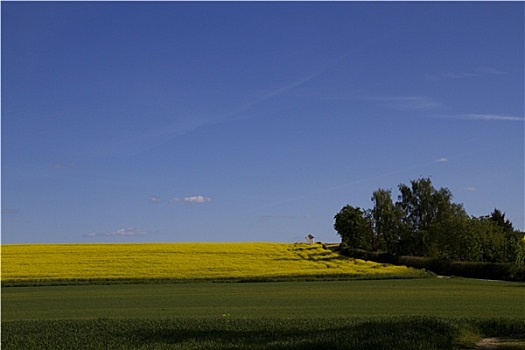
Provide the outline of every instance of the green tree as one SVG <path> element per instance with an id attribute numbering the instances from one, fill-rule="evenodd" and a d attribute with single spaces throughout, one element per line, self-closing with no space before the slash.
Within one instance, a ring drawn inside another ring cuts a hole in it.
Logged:
<path id="1" fill-rule="evenodd" d="M 482 258 L 482 240 L 478 231 L 476 223 L 473 219 L 469 218 L 466 213 L 459 211 L 445 218 L 431 226 L 430 231 L 430 236 L 432 240 L 428 254 L 431 257 L 450 260 L 471 261 L 480 261 Z"/>
<path id="2" fill-rule="evenodd" d="M 445 215 L 447 210 L 451 207 L 452 193 L 446 188 L 441 188 L 437 190 L 433 187 L 430 178 L 422 178 L 418 180 L 411 180 L 411 187 L 404 184 L 399 185 L 400 196 L 398 197 L 400 205 L 404 212 L 404 220 L 411 228 L 413 232 L 422 231 L 426 231 L 434 221 Z"/>
<path id="3" fill-rule="evenodd" d="M 411 181 L 409 185 L 400 184 L 398 202 L 392 203 L 391 190 L 379 189 L 373 192 L 371 199 L 374 204 L 372 209 L 365 210 L 347 205 L 336 215 L 334 227 L 341 237 L 342 242 L 353 248 L 372 250 L 385 250 L 396 255 L 418 255 L 452 260 L 498 262 L 510 262 L 522 267 L 525 263 L 525 242 L 524 233 L 514 229 L 512 223 L 505 218 L 505 213 L 496 209 L 489 215 L 477 218 L 468 216 L 462 205 L 452 202 L 452 193 L 446 188 L 435 189 L 429 177 Z"/>
<path id="4" fill-rule="evenodd" d="M 510 232 L 514 231 L 514 227 L 510 221 L 505 219 L 505 213 L 501 212 L 499 209 L 495 208 L 493 212 L 488 216 L 485 218 L 487 218 L 494 222 L 499 226 L 506 232 Z"/>
<path id="5" fill-rule="evenodd" d="M 403 253 L 426 256 L 431 253 L 435 254 L 434 250 L 439 248 L 433 235 L 436 231 L 437 226 L 442 222 L 448 219 L 456 213 L 463 211 L 462 205 L 451 203 L 452 196 L 451 192 L 446 188 L 435 189 L 432 185 L 430 178 L 421 178 L 417 180 L 411 180 L 410 185 L 400 184 L 399 187 L 400 194 L 397 203 L 403 211 L 403 221 L 409 228 L 408 232 L 401 243 Z"/>
<path id="6" fill-rule="evenodd" d="M 523 259 L 519 258 L 522 254 L 522 247 L 520 242 L 523 237 L 523 233 L 520 231 L 515 229 L 512 224 L 509 220 L 505 219 L 505 213 L 497 209 L 494 209 L 489 218 L 502 228 L 505 240 L 505 256 L 507 262 L 518 262 Z"/>
<path id="7" fill-rule="evenodd" d="M 374 192 L 371 199 L 375 206 L 371 210 L 371 219 L 374 235 L 375 249 L 385 249 L 391 253 L 397 253 L 402 234 L 405 230 L 402 221 L 403 212 L 400 206 L 394 204 L 391 197 L 391 190 L 379 189 Z"/>
<path id="8" fill-rule="evenodd" d="M 480 218 L 472 218 L 473 226 L 473 235 L 476 234 L 480 238 L 482 245 L 482 254 L 481 261 L 488 262 L 506 262 L 506 244 L 505 235 L 502 227 L 499 226 L 496 222 L 486 218 L 485 216 Z"/>
<path id="9" fill-rule="evenodd" d="M 493 225 L 492 229 L 488 231 L 490 235 L 486 237 L 487 245 L 486 249 L 488 258 L 497 259 L 500 261 L 517 263 L 521 260 L 522 250 L 521 241 L 523 237 L 523 233 L 518 230 L 515 230 L 512 223 L 505 218 L 505 213 L 496 208 L 495 208 L 493 212 L 489 215 L 478 218 L 488 226 Z M 495 250 L 495 247 L 489 247 L 491 241 L 499 242 L 497 253 Z"/>
<path id="10" fill-rule="evenodd" d="M 525 265 L 525 236 L 523 232 L 520 232 L 519 237 L 520 235 L 517 245 L 517 252 L 516 256 L 515 261 L 514 261 L 516 265 L 521 267 Z"/>
<path id="11" fill-rule="evenodd" d="M 346 205 L 335 216 L 335 221 L 334 228 L 341 237 L 343 243 L 354 249 L 362 249 L 371 250 L 372 248 L 371 243 L 373 234 L 372 233 L 370 220 L 366 214 L 361 208 L 348 205 Z"/>

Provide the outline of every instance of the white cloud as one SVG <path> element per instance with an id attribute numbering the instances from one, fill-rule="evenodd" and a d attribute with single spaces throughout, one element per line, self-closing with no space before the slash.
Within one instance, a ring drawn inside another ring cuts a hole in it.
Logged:
<path id="1" fill-rule="evenodd" d="M 179 203 L 179 202 L 195 204 L 211 202 L 212 201 L 210 197 L 206 197 L 201 195 L 196 195 L 194 196 L 190 196 L 182 198 L 176 197 L 171 198 L 168 202 L 175 203 Z"/>
<path id="2" fill-rule="evenodd" d="M 474 187 L 469 186 L 463 189 L 466 191 L 471 192 L 477 191 L 476 190 L 476 188 Z"/>
<path id="3" fill-rule="evenodd" d="M 185 197 L 182 201 L 186 203 L 202 203 L 211 202 L 211 198 L 199 195 L 197 196 Z"/>
<path id="4" fill-rule="evenodd" d="M 158 196 L 152 195 L 151 197 L 150 195 L 149 201 L 150 203 L 155 204 L 162 203 L 163 201 L 163 199 L 162 198 Z"/>
<path id="5" fill-rule="evenodd" d="M 448 158 L 444 157 L 442 157 L 440 158 L 435 160 L 435 162 L 448 162 Z"/>
<path id="6" fill-rule="evenodd" d="M 92 232 L 84 234 L 83 235 L 83 236 L 90 237 L 104 237 L 135 236 L 139 236 L 148 235 L 149 231 L 133 228 L 122 228 L 113 231 L 107 232 Z"/>
<path id="7" fill-rule="evenodd" d="M 147 231 L 133 228 L 126 228 L 122 229 L 119 229 L 115 231 L 114 231 L 109 235 L 118 236 L 131 236 L 142 235 L 146 235 L 150 232 Z"/>

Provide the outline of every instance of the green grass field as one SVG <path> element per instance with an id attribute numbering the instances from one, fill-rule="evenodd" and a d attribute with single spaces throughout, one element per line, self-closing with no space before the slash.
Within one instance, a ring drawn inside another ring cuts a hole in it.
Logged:
<path id="1" fill-rule="evenodd" d="M 2 289 L 2 349 L 322 349 L 461 349 L 474 348 L 474 343 L 483 337 L 525 333 L 524 302 L 525 285 L 520 283 L 496 282 L 462 279 L 425 279 L 393 280 L 253 283 L 213 283 L 139 284 L 29 287 L 11 287 Z"/>
<path id="2" fill-rule="evenodd" d="M 518 318 L 524 316 L 525 284 L 506 282 L 496 282 L 462 279 L 426 279 L 351 281 L 249 283 L 182 283 L 174 284 L 104 285 L 31 287 L 3 288 L 2 293 L 2 321 L 36 319 L 151 318 L 219 318 L 226 314 L 230 318 L 298 318 L 367 317 L 400 315 L 415 316 L 471 317 L 507 317 Z"/>

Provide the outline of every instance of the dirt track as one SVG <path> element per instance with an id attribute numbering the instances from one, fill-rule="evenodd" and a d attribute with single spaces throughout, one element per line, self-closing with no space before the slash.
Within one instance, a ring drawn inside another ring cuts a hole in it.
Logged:
<path id="1" fill-rule="evenodd" d="M 521 334 L 523 335 L 519 335 L 508 337 L 503 337 L 485 338 L 476 344 L 476 349 L 480 350 L 485 349 L 498 349 L 500 345 L 504 345 L 508 348 L 511 347 L 517 349 L 525 349 L 525 334 Z"/>

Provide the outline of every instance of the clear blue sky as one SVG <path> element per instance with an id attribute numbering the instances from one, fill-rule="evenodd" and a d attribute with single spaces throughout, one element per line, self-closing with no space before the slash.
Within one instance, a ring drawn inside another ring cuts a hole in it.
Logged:
<path id="1" fill-rule="evenodd" d="M 501 209 L 517 228 L 524 229 L 524 2 L 416 2 L 392 3 L 378 2 L 259 2 L 255 3 L 129 2 L 2 2 L 2 243 L 27 242 L 300 241 L 310 232 L 321 241 L 338 241 L 333 216 L 345 205 L 372 208 L 371 193 L 378 188 L 392 189 L 396 201 L 398 184 L 429 175 L 435 187 L 448 187 L 471 216 L 487 215 L 495 208 Z"/>

